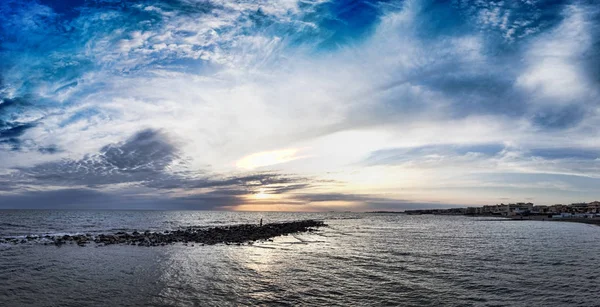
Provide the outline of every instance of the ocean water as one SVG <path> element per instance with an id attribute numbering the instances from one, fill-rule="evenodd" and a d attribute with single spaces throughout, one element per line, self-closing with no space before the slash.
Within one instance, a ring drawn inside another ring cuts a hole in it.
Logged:
<path id="1" fill-rule="evenodd" d="M 161 247 L 146 247 L 113 245 L 103 247 L 47 246 L 37 243 L 0 245 L 0 306 L 238 306 L 242 305 L 323 306 L 600 306 L 600 226 L 544 221 L 506 221 L 457 216 L 412 216 L 397 214 L 348 213 L 260 213 L 181 211 L 60 211 L 0 210 L 0 237 L 51 234 L 100 233 L 140 230 L 172 230 L 187 226 L 211 226 L 232 224 L 285 221 L 311 218 L 324 220 L 328 225 L 316 232 L 291 235 L 252 245 L 187 246 L 180 244 Z"/>

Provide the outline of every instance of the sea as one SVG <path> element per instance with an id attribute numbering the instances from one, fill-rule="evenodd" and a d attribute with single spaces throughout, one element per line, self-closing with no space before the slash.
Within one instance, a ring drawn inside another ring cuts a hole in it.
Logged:
<path id="1" fill-rule="evenodd" d="M 314 232 L 293 234 L 250 245 L 186 245 L 182 243 L 152 247 L 117 245 L 97 247 L 93 244 L 83 247 L 75 245 L 54 246 L 35 241 L 22 244 L 0 244 L 0 306 L 328 306 L 600 306 L 600 226 L 586 224 L 544 221 L 525 221 L 459 216 L 409 215 L 389 213 L 336 213 L 215 212 L 205 211 L 102 211 L 0 210 L 0 237 L 23 237 L 28 235 L 93 234 L 150 230 L 155 231 L 174 230 L 192 226 L 220 226 L 250 223 L 254 224 L 308 219 L 321 219 L 328 225 Z"/>

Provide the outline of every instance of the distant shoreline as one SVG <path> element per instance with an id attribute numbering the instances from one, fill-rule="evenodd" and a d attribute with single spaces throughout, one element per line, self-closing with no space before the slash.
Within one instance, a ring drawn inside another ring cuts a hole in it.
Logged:
<path id="1" fill-rule="evenodd" d="M 569 222 L 580 223 L 591 224 L 600 226 L 600 218 L 585 218 L 575 217 L 555 218 L 551 218 L 544 216 L 535 215 L 533 216 L 515 216 L 505 217 L 505 218 L 517 221 L 525 221 L 530 220 L 541 221 L 564 222 Z"/>
<path id="2" fill-rule="evenodd" d="M 510 216 L 495 215 L 451 214 L 422 213 L 401 212 L 391 211 L 374 211 L 368 213 L 390 214 L 421 215 L 451 216 L 479 217 L 496 218 L 495 221 L 542 221 L 559 222 L 563 222 L 582 223 L 595 225 L 600 226 L 600 218 L 589 218 L 571 217 L 553 218 L 546 215 Z"/>

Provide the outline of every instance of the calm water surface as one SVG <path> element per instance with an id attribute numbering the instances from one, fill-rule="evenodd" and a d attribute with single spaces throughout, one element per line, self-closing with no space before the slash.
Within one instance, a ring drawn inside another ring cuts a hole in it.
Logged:
<path id="1" fill-rule="evenodd" d="M 100 233 L 140 230 L 171 230 L 194 225 L 210 226 L 258 222 L 262 218 L 267 222 L 312 218 L 323 219 L 329 225 L 318 232 L 285 236 L 250 246 L 195 246 L 173 245 L 164 247 L 110 246 L 103 247 L 45 246 L 40 244 L 0 245 L 0 306 L 214 306 L 247 305 L 364 306 L 600 306 L 600 226 L 543 221 L 491 221 L 458 216 L 410 216 L 394 214 L 322 213 L 261 213 L 142 211 L 0 211 L 0 237 L 48 234 Z"/>

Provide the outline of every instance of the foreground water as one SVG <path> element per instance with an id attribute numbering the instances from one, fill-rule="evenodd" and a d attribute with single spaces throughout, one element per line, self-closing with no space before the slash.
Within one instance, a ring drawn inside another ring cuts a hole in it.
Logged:
<path id="1" fill-rule="evenodd" d="M 305 219 L 323 219 L 328 225 L 317 232 L 296 234 L 248 246 L 186 246 L 179 244 L 161 247 L 115 246 L 100 247 L 48 246 L 34 243 L 0 246 L 0 306 L 217 306 L 240 305 L 437 306 L 600 306 L 600 226 L 542 221 L 493 221 L 457 216 L 411 216 L 394 214 L 342 213 L 261 213 L 142 211 L 23 211 L 0 211 L 0 237 L 51 234 L 100 233 L 140 230 L 162 231 L 202 225 L 211 226 L 246 223 L 275 222 Z"/>

